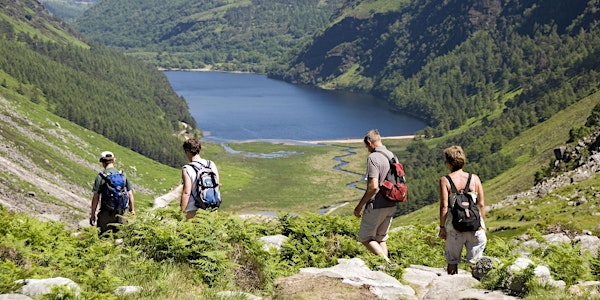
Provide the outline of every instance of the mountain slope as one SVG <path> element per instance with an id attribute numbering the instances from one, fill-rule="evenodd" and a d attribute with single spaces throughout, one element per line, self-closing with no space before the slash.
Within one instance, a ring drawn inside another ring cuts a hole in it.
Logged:
<path id="1" fill-rule="evenodd" d="M 426 138 L 445 136 L 438 142 L 424 141 L 410 148 L 404 164 L 416 187 L 413 191 L 414 201 L 398 213 L 405 213 L 436 201 L 436 179 L 446 170 L 430 158 L 437 157 L 444 147 L 457 143 L 467 150 L 472 169 L 486 180 L 492 179 L 515 164 L 514 159 L 500 151 L 512 140 L 528 129 L 544 121 L 600 88 L 600 67 L 597 56 L 600 51 L 600 29 L 595 21 L 598 16 L 595 1 L 579 0 L 567 4 L 563 1 L 483 1 L 399 0 L 395 1 L 358 1 L 347 9 L 326 29 L 317 33 L 286 71 L 271 75 L 296 83 L 318 85 L 326 88 L 347 89 L 374 94 L 386 99 L 399 111 L 417 116 L 430 125 L 420 133 Z"/>
<path id="2" fill-rule="evenodd" d="M 207 1 L 178 0 L 174 1 L 146 0 L 125 1 L 111 0 L 101 2 L 87 10 L 83 16 L 77 19 L 74 25 L 87 36 L 103 44 L 119 48 L 159 66 L 169 68 L 198 68 L 209 65 L 222 70 L 252 71 L 265 72 L 265 68 L 273 63 L 279 63 L 287 56 L 287 52 L 315 31 L 326 24 L 333 13 L 346 1 L 342 0 L 328 0 L 278 1 L 260 0 L 228 1 L 213 0 Z"/>
<path id="3" fill-rule="evenodd" d="M 179 177 L 178 169 L 168 167 L 120 146 L 100 135 L 70 122 L 47 111 L 44 105 L 34 103 L 20 94 L 8 91 L 6 87 L 0 87 L 0 93 L 6 96 L 0 96 L 0 165 L 0 204 L 11 211 L 22 212 L 45 219 L 61 221 L 73 227 L 87 225 L 91 200 L 91 189 L 96 172 L 100 171 L 102 166 L 97 162 L 100 151 L 112 150 L 117 158 L 116 167 L 123 170 L 134 183 L 135 199 L 140 212 L 151 206 L 154 198 L 168 191 L 176 184 Z M 13 81 L 7 81 L 10 86 Z"/>
<path id="4" fill-rule="evenodd" d="M 3 2 L 0 14 L 0 54 L 0 68 L 4 73 L 0 77 L 6 90 L 0 91 L 0 95 L 15 92 L 43 105 L 49 111 L 105 136 L 130 149 L 167 164 L 178 165 L 186 160 L 179 150 L 181 140 L 173 134 L 187 129 L 189 134 L 195 134 L 196 123 L 187 110 L 187 103 L 174 92 L 164 74 L 153 67 L 99 45 L 88 46 L 78 34 L 62 21 L 52 16 L 35 0 Z"/>

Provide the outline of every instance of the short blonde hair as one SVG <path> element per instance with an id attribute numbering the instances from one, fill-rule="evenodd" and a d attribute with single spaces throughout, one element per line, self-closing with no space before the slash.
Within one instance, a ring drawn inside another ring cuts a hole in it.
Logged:
<path id="1" fill-rule="evenodd" d="M 466 162 L 466 157 L 462 148 L 462 147 L 454 145 L 454 146 L 449 147 L 444 150 L 445 159 L 446 163 L 450 165 L 453 172 L 462 169 L 463 167 Z"/>
<path id="2" fill-rule="evenodd" d="M 368 142 L 369 141 L 373 143 L 380 141 L 381 141 L 381 137 L 380 134 L 377 129 L 373 129 L 369 131 L 368 131 L 365 136 L 364 139 L 364 143 L 367 144 Z"/>

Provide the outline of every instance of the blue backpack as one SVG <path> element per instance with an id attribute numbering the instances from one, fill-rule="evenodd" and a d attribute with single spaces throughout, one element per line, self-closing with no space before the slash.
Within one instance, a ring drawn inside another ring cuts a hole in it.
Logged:
<path id="1" fill-rule="evenodd" d="M 116 211 L 120 214 L 124 213 L 128 207 L 129 201 L 129 197 L 127 188 L 126 183 L 126 179 L 125 175 L 121 172 L 112 174 L 107 174 L 100 172 L 99 174 L 101 175 L 105 182 L 106 187 L 103 191 L 102 196 L 102 205 L 106 208 L 112 211 Z"/>
<path id="2" fill-rule="evenodd" d="M 196 171 L 196 179 L 192 186 L 192 193 L 195 197 L 195 206 L 200 209 L 215 209 L 221 206 L 220 184 L 217 179 L 216 173 L 211 169 L 211 161 L 209 160 L 206 166 L 198 161 L 191 162 L 189 165 Z"/>

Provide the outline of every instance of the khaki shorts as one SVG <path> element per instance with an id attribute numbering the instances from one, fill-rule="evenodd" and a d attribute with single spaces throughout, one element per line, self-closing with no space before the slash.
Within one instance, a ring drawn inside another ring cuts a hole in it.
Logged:
<path id="1" fill-rule="evenodd" d="M 366 205 L 361 218 L 361 222 L 358 237 L 358 242 L 367 242 L 374 241 L 381 242 L 386 241 L 388 237 L 388 233 L 396 208 L 395 206 L 383 208 L 374 209 L 372 201 Z"/>
<path id="2" fill-rule="evenodd" d="M 471 264 L 477 263 L 475 262 L 482 257 L 487 241 L 485 230 L 480 230 L 469 232 L 459 232 L 455 230 L 448 230 L 447 232 L 445 252 L 444 254 L 448 264 L 459 264 L 461 260 L 462 250 L 463 246 L 466 247 L 466 261 Z"/>

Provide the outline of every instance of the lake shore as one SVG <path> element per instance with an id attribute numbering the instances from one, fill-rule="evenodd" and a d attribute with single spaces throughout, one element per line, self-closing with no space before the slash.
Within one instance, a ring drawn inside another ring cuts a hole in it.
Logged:
<path id="1" fill-rule="evenodd" d="M 321 144 L 342 143 L 359 143 L 363 142 L 363 141 L 362 137 L 361 139 L 339 139 L 327 140 L 307 141 L 303 141 L 304 143 L 315 144 Z M 403 136 L 393 136 L 381 137 L 382 140 L 403 139 L 414 139 L 415 135 L 405 135 Z"/>
<path id="2" fill-rule="evenodd" d="M 360 143 L 364 142 L 362 138 L 344 139 L 318 140 L 298 140 L 276 139 L 261 139 L 239 140 L 230 140 L 224 141 L 212 140 L 209 135 L 207 139 L 202 137 L 201 141 L 204 141 L 218 143 L 233 144 L 250 143 L 261 142 L 275 144 L 300 145 L 307 145 L 330 144 Z M 404 135 L 402 136 L 388 136 L 380 137 L 384 140 L 391 140 L 406 139 L 404 140 L 414 139 L 415 135 Z"/>
<path id="3" fill-rule="evenodd" d="M 204 68 L 194 68 L 190 69 L 176 68 L 166 68 L 158 67 L 158 70 L 163 72 L 168 71 L 191 72 L 219 72 L 223 73 L 242 74 L 255 74 L 257 73 L 246 71 L 228 71 L 222 70 L 212 69 L 212 66 L 208 66 Z"/>

